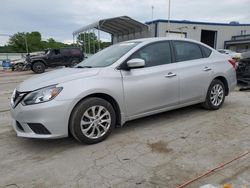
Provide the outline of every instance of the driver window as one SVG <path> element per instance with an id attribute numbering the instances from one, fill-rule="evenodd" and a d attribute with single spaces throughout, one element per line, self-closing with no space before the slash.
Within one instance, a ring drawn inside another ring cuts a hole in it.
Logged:
<path id="1" fill-rule="evenodd" d="M 54 52 L 55 55 L 59 55 L 60 54 L 60 50 L 59 49 L 55 49 Z"/>
<path id="2" fill-rule="evenodd" d="M 162 65 L 171 63 L 171 53 L 170 46 L 169 42 L 157 42 L 159 43 L 154 43 L 140 49 L 131 56 L 130 59 L 138 58 L 146 60 L 145 61 L 145 67 L 148 67 Z"/>

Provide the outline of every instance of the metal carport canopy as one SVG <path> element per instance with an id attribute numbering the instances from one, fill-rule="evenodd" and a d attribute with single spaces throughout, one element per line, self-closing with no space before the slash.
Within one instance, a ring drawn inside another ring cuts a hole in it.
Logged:
<path id="1" fill-rule="evenodd" d="M 122 35 L 126 35 L 144 31 L 148 31 L 148 27 L 147 25 L 137 21 L 127 16 L 119 16 L 121 17 L 116 17 L 107 19 L 103 19 L 89 25 L 83 27 L 73 32 L 73 36 L 75 36 L 79 34 L 90 30 L 95 28 L 96 29 L 109 33 L 116 36 Z"/>

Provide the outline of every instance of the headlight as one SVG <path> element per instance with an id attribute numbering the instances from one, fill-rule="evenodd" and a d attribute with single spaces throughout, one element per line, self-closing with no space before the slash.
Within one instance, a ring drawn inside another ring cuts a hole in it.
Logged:
<path id="1" fill-rule="evenodd" d="M 25 96 L 22 102 L 23 105 L 29 105 L 41 103 L 49 101 L 53 99 L 61 92 L 63 88 L 61 87 L 57 87 L 54 85 L 55 86 L 51 86 L 34 91 L 30 93 Z"/>
<path id="2" fill-rule="evenodd" d="M 14 100 L 16 96 L 16 89 L 14 89 L 14 90 L 11 97 L 11 106 L 13 107 L 15 103 Z"/>

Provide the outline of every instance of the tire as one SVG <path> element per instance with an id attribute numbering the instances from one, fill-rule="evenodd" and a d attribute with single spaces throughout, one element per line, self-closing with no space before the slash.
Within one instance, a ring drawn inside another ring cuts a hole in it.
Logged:
<path id="1" fill-rule="evenodd" d="M 88 98 L 82 101 L 76 106 L 72 112 L 69 124 L 69 128 L 70 132 L 76 140 L 82 143 L 89 144 L 94 144 L 102 141 L 106 139 L 110 134 L 115 126 L 116 122 L 116 115 L 113 106 L 107 101 L 103 99 L 94 97 L 92 98 Z"/>
<path id="2" fill-rule="evenodd" d="M 217 110 L 223 105 L 225 98 L 225 87 L 223 83 L 219 80 L 216 79 L 212 81 L 208 89 L 206 97 L 206 101 L 203 103 L 202 104 L 203 107 L 209 110 Z"/>
<path id="3" fill-rule="evenodd" d="M 23 71 L 24 68 L 24 64 L 22 63 L 18 63 L 13 66 L 13 71 Z"/>
<path id="4" fill-rule="evenodd" d="M 40 62 L 37 62 L 33 63 L 33 64 L 31 68 L 32 71 L 38 74 L 43 73 L 45 71 L 45 67 L 46 68 L 44 63 L 39 61 Z"/>
<path id="5" fill-rule="evenodd" d="M 68 67 L 73 67 L 79 63 L 78 59 L 73 59 L 71 62 L 70 66 Z"/>

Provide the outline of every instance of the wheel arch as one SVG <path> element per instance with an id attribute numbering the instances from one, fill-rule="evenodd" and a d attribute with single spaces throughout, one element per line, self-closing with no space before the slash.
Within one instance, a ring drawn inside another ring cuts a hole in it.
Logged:
<path id="1" fill-rule="evenodd" d="M 37 62 L 41 62 L 46 66 L 44 67 L 48 67 L 47 63 L 42 59 L 35 59 L 37 60 L 33 60 L 31 63 L 31 65 L 32 65 Z"/>
<path id="2" fill-rule="evenodd" d="M 225 95 L 227 96 L 229 93 L 228 81 L 227 80 L 224 76 L 218 76 L 213 79 L 214 80 L 216 79 L 219 80 L 224 84 L 225 88 L 225 93 L 226 91 Z"/>
<path id="3" fill-rule="evenodd" d="M 103 99 L 107 101 L 111 104 L 114 109 L 116 116 L 116 127 L 120 127 L 121 125 L 121 112 L 118 102 L 111 96 L 107 94 L 103 93 L 92 93 L 94 94 L 90 94 L 84 97 L 77 102 L 72 109 L 70 113 L 70 115 L 68 121 L 68 133 L 71 134 L 69 128 L 69 124 L 71 119 L 72 113 L 78 104 L 84 100 L 88 98 L 95 97 Z"/>

